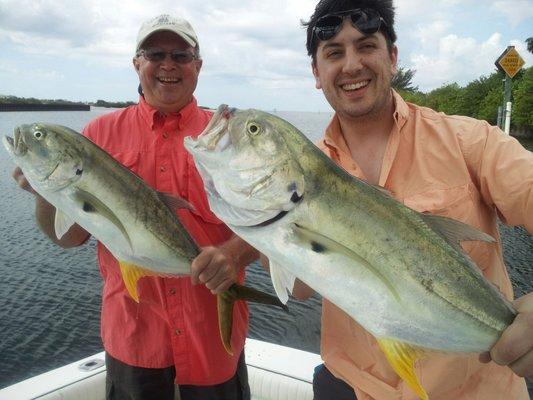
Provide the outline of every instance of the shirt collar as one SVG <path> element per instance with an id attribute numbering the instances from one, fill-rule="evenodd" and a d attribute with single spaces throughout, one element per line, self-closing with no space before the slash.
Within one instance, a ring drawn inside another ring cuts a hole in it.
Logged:
<path id="1" fill-rule="evenodd" d="M 326 145 L 338 154 L 340 150 L 347 151 L 347 146 L 341 130 L 340 123 L 336 112 L 326 130 L 323 142 Z M 393 114 L 394 120 L 398 127 L 399 132 L 407 120 L 409 113 L 409 109 L 407 104 L 399 94 L 395 90 L 391 89 L 392 91 L 393 99 L 395 107 Z"/>
<path id="2" fill-rule="evenodd" d="M 145 98 L 141 95 L 139 99 L 139 108 L 141 116 L 143 119 L 152 130 L 157 126 L 162 123 L 165 116 L 152 106 L 146 102 Z M 197 101 L 195 97 L 193 96 L 191 101 L 178 112 L 169 114 L 167 117 L 173 117 L 178 119 L 178 129 L 182 129 L 195 116 L 198 111 Z"/>
<path id="3" fill-rule="evenodd" d="M 409 107 L 405 101 L 396 91 L 392 89 L 394 103 L 395 105 L 395 110 L 393 114 L 396 123 L 400 130 L 406 122 L 408 118 L 409 114 Z"/>
<path id="4" fill-rule="evenodd" d="M 335 113 L 327 128 L 326 129 L 323 141 L 325 145 L 335 152 L 338 156 L 341 145 L 345 145 L 345 141 L 341 131 L 340 123 L 337 114 Z"/>

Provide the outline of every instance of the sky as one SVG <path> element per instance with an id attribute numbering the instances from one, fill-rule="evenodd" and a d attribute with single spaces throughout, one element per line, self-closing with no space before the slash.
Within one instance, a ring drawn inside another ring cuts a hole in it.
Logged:
<path id="1" fill-rule="evenodd" d="M 183 16 L 191 22 L 199 36 L 203 65 L 196 94 L 199 104 L 211 107 L 224 103 L 234 107 L 290 111 L 330 111 L 330 107 L 315 85 L 305 47 L 305 29 L 301 27 L 301 20 L 308 20 L 318 0 L 87 0 L 83 1 L 49 0 L 0 0 L 0 95 L 92 102 L 101 99 L 108 101 L 137 101 L 138 78 L 132 64 L 136 36 L 142 21 L 163 13 Z M 414 83 L 424 92 L 455 82 L 462 86 L 482 76 L 487 76 L 495 71 L 494 62 L 507 46 L 514 45 L 528 67 L 533 64 L 533 55 L 527 51 L 525 40 L 533 35 L 533 0 L 393 0 L 396 7 L 396 31 L 398 36 L 399 66 L 415 70 Z"/>

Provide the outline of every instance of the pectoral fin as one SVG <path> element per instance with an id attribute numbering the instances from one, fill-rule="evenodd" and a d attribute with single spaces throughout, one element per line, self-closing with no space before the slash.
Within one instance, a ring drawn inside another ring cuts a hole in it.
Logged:
<path id="1" fill-rule="evenodd" d="M 120 268 L 122 277 L 127 290 L 131 297 L 138 303 L 139 301 L 139 297 L 137 289 L 137 283 L 139 279 L 145 276 L 160 276 L 156 274 L 133 264 L 129 264 L 125 262 L 119 261 Z"/>
<path id="2" fill-rule="evenodd" d="M 414 371 L 414 362 L 424 354 L 423 350 L 402 342 L 389 339 L 378 339 L 378 344 L 385 355 L 388 361 L 394 370 L 408 385 L 422 400 L 430 400 L 426 392 L 421 385 L 419 380 Z"/>
<path id="3" fill-rule="evenodd" d="M 289 297 L 289 293 L 292 293 L 296 277 L 285 269 L 277 264 L 274 260 L 269 260 L 269 266 L 272 283 L 276 293 L 278 297 L 283 304 L 287 304 Z"/>
<path id="4" fill-rule="evenodd" d="M 233 313 L 234 303 L 238 300 L 244 300 L 257 303 L 274 305 L 284 309 L 286 311 L 288 310 L 286 306 L 279 301 L 279 299 L 271 295 L 252 288 L 236 284 L 233 284 L 228 290 L 221 294 L 217 295 L 217 306 L 219 322 L 219 330 L 222 343 L 228 354 L 233 355 L 231 344 Z"/>
<path id="5" fill-rule="evenodd" d="M 293 224 L 293 230 L 298 237 L 303 241 L 307 242 L 308 244 L 314 252 L 319 253 L 334 252 L 342 254 L 349 258 L 359 265 L 370 271 L 374 275 L 386 286 L 397 301 L 400 302 L 401 300 L 399 295 L 390 281 L 384 275 L 365 259 L 346 246 L 320 233 L 314 231 L 298 224 Z"/>
<path id="6" fill-rule="evenodd" d="M 83 211 L 87 213 L 93 214 L 94 213 L 98 214 L 109 221 L 111 223 L 121 232 L 124 238 L 132 249 L 131 240 L 125 227 L 120 220 L 110 208 L 96 197 L 90 193 L 82 190 L 78 190 L 76 194 L 76 199 L 79 201 Z"/>
<path id="7" fill-rule="evenodd" d="M 57 239 L 61 239 L 64 235 L 70 228 L 75 222 L 67 215 L 60 210 L 56 208 L 55 215 L 54 228 Z"/>

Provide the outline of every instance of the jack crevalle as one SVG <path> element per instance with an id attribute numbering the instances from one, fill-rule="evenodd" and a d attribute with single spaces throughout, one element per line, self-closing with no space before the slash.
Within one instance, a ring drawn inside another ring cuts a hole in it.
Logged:
<path id="1" fill-rule="evenodd" d="M 463 251 L 459 243 L 463 240 L 494 241 L 491 237 L 467 225 L 449 218 L 419 213 L 403 205 L 384 191 L 350 175 L 335 164 L 294 127 L 282 119 L 258 110 L 235 110 L 222 105 L 204 131 L 196 140 L 187 137 L 184 144 L 194 158 L 203 180 L 212 211 L 236 233 L 268 257 L 273 284 L 280 298 L 285 303 L 297 277 L 347 313 L 375 337 L 392 367 L 423 400 L 428 398 L 414 372 L 414 362 L 428 351 L 463 352 L 483 352 L 488 351 L 516 315 L 512 305 L 483 277 L 478 268 Z"/>
<path id="2" fill-rule="evenodd" d="M 191 261 L 200 253 L 198 248 L 175 214 L 178 208 L 191 206 L 182 199 L 155 191 L 137 176 L 85 137 L 66 127 L 41 123 L 16 127 L 13 137 L 4 136 L 3 144 L 14 161 L 20 167 L 34 190 L 56 207 L 55 222 L 56 237 L 61 238 L 75 222 L 106 246 L 118 261 L 126 288 L 133 299 L 138 302 L 137 281 L 144 276 L 159 276 L 168 277 L 189 275 Z M 231 354 L 231 328 L 234 302 L 240 299 L 276 305 L 284 307 L 276 297 L 236 284 L 218 297 L 219 326 L 222 341 L 226 350 Z"/>

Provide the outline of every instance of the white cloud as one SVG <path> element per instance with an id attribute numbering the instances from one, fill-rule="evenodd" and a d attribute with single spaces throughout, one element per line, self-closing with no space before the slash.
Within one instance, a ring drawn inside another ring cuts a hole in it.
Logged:
<path id="1" fill-rule="evenodd" d="M 94 0 L 83 2 L 68 2 L 64 0 L 0 0 L 0 48 L 10 50 L 3 53 L 3 62 L 0 66 L 1 80 L 13 73 L 5 70 L 6 65 L 27 72 L 28 79 L 17 84 L 27 92 L 32 90 L 31 72 L 67 82 L 56 86 L 50 96 L 72 98 L 80 95 L 73 93 L 73 81 L 95 83 L 86 87 L 94 96 L 118 99 L 122 96 L 135 96 L 136 77 L 130 64 L 138 28 L 143 20 L 161 13 L 181 14 L 191 21 L 199 36 L 204 63 L 201 80 L 207 78 L 212 86 L 203 92 L 207 99 L 224 96 L 233 86 L 239 95 L 262 93 L 262 100 L 289 102 L 277 93 L 295 95 L 290 100 L 291 109 L 305 108 L 311 94 L 316 99 L 320 92 L 315 91 L 305 48 L 306 31 L 299 24 L 313 13 L 317 0 L 209 0 L 205 1 L 183 0 L 177 3 L 172 0 Z M 532 0 L 488 0 L 482 3 L 477 0 L 395 0 L 397 11 L 396 29 L 399 39 L 400 63 L 417 70 L 414 80 L 421 90 L 430 90 L 449 82 L 465 83 L 494 71 L 494 59 L 512 42 L 529 65 L 533 60 L 525 48 L 523 28 L 532 18 Z M 502 14 L 512 23 L 495 25 Z M 214 93 L 223 81 L 225 93 Z M 35 64 L 21 64 L 23 59 L 30 58 Z M 283 109 L 283 104 L 270 107 Z"/>
<path id="2" fill-rule="evenodd" d="M 533 17 L 533 2 L 530 0 L 497 0 L 499 1 L 494 1 L 491 7 L 497 13 L 506 16 L 509 24 L 516 26 L 528 19 Z"/>
<path id="3" fill-rule="evenodd" d="M 437 52 L 433 55 L 429 55 L 420 53 L 412 55 L 411 62 L 416 70 L 416 82 L 422 91 L 433 89 L 441 85 L 455 82 L 463 85 L 483 75 L 487 75 L 494 71 L 494 62 L 504 47 L 501 43 L 501 34 L 495 33 L 484 42 L 478 43 L 474 38 L 466 38 L 451 34 L 444 37 L 438 41 Z"/>
<path id="4" fill-rule="evenodd" d="M 13 78 L 29 80 L 35 79 L 35 80 L 58 81 L 64 79 L 64 75 L 58 71 L 54 70 L 38 68 L 28 68 L 22 69 L 18 66 L 11 64 L 13 63 L 0 62 L 0 75 L 8 75 Z"/>

